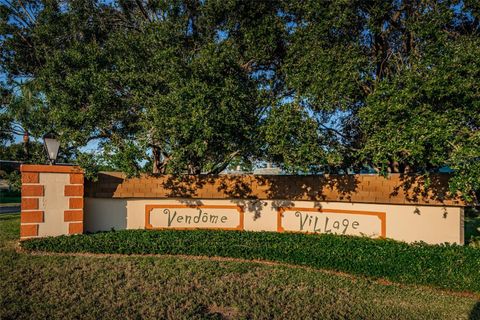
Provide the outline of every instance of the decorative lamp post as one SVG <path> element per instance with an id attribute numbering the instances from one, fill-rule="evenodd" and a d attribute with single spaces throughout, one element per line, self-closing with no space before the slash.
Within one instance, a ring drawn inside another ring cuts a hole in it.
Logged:
<path id="1" fill-rule="evenodd" d="M 45 151 L 46 149 L 47 155 L 51 165 L 53 165 L 56 161 L 60 144 L 59 140 L 57 139 L 57 135 L 53 132 L 49 132 L 43 136 Z"/>

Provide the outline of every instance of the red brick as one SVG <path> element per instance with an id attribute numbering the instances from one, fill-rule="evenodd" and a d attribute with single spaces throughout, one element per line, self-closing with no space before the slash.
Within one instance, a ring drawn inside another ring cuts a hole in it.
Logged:
<path id="1" fill-rule="evenodd" d="M 144 197 L 147 195 L 143 192 L 134 192 L 133 195 L 133 197 L 141 197 L 139 198 Z"/>
<path id="2" fill-rule="evenodd" d="M 44 187 L 41 185 L 22 185 L 21 192 L 21 193 L 23 197 L 28 196 L 44 197 Z"/>
<path id="3" fill-rule="evenodd" d="M 69 226 L 69 234 L 82 234 L 83 232 L 83 223 L 70 223 Z"/>
<path id="4" fill-rule="evenodd" d="M 64 195 L 67 196 L 83 196 L 84 192 L 84 188 L 83 185 L 65 185 L 64 191 Z"/>
<path id="5" fill-rule="evenodd" d="M 38 198 L 22 198 L 21 201 L 21 210 L 34 210 L 39 208 L 39 202 Z"/>
<path id="6" fill-rule="evenodd" d="M 72 209 L 83 209 L 84 207 L 84 199 L 82 198 L 70 198 L 69 201 L 69 208 Z"/>
<path id="7" fill-rule="evenodd" d="M 38 224 L 34 224 L 32 225 L 21 225 L 20 228 L 20 237 L 27 237 L 38 236 Z"/>
<path id="8" fill-rule="evenodd" d="M 70 184 L 83 184 L 84 182 L 84 178 L 83 174 L 79 173 L 70 173 Z"/>
<path id="9" fill-rule="evenodd" d="M 76 166 L 72 166 L 52 165 L 40 165 L 26 164 L 22 164 L 20 167 L 20 171 L 23 172 L 30 172 L 51 173 L 81 173 L 82 171 L 81 167 Z"/>
<path id="10" fill-rule="evenodd" d="M 88 184 L 85 190 L 94 197 L 117 198 L 146 197 L 184 197 L 183 188 L 190 198 L 229 198 L 233 197 L 244 198 L 275 199 L 336 201 L 349 202 L 353 201 L 387 203 L 401 203 L 414 196 L 414 189 L 407 192 L 402 191 L 404 179 L 416 181 L 413 186 L 423 185 L 425 180 L 415 176 L 403 178 L 398 174 L 392 174 L 386 178 L 376 175 L 367 175 L 341 176 L 335 175 L 311 176 L 244 176 L 222 177 L 186 177 L 179 179 L 169 176 L 149 177 L 126 180 L 118 172 L 99 175 L 99 181 Z M 464 204 L 457 195 L 452 196 L 459 202 L 455 203 L 450 199 L 437 200 L 433 194 L 429 193 L 427 197 L 418 196 L 418 204 L 443 204 L 460 205 Z M 441 175 L 436 181 L 442 186 L 444 179 Z M 400 187 L 397 195 L 393 195 L 396 186 Z M 241 191 L 246 188 L 246 192 Z"/>
<path id="11" fill-rule="evenodd" d="M 26 212 L 21 212 L 21 223 L 40 223 L 44 222 L 44 212 L 42 211 L 28 211 Z"/>
<path id="12" fill-rule="evenodd" d="M 23 172 L 22 175 L 22 183 L 39 183 L 39 173 L 31 172 Z"/>
<path id="13" fill-rule="evenodd" d="M 65 211 L 64 212 L 64 220 L 65 222 L 74 221 L 83 221 L 83 210 L 67 210 Z"/>

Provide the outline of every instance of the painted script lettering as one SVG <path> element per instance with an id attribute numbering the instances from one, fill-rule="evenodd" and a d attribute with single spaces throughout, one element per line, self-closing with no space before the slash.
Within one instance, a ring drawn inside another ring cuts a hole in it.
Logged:
<path id="1" fill-rule="evenodd" d="M 201 208 L 197 208 L 198 212 L 192 216 L 191 214 L 179 213 L 173 209 L 173 211 L 167 208 L 163 210 L 163 214 L 167 215 L 167 226 L 170 227 L 174 223 L 191 225 L 192 224 L 198 224 L 202 223 L 207 224 L 205 223 L 216 225 L 220 225 L 228 223 L 228 217 L 224 215 L 218 214 L 214 214 L 203 211 Z"/>
<path id="2" fill-rule="evenodd" d="M 299 227 L 299 231 L 302 231 L 318 233 L 337 233 L 346 234 L 353 229 L 355 230 L 360 227 L 360 222 L 356 220 L 352 219 L 345 218 L 341 219 L 335 219 L 327 216 L 315 214 L 314 215 L 300 211 L 296 211 L 294 216 L 298 218 Z"/>

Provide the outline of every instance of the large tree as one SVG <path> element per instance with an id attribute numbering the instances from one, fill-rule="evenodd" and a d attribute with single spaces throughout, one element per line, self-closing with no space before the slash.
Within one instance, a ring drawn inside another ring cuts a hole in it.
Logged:
<path id="1" fill-rule="evenodd" d="M 259 85 L 263 80 L 252 75 L 272 54 L 260 47 L 270 44 L 251 27 L 261 24 L 266 15 L 275 16 L 275 12 L 266 3 L 220 4 L 215 2 L 203 3 L 199 1 L 170 1 L 160 2 L 122 1 L 106 4 L 96 1 L 10 2 L 2 7 L 3 18 L 2 69 L 10 77 L 8 85 L 14 92 L 15 86 L 32 88 L 40 106 L 31 110 L 28 115 L 33 117 L 34 110 L 48 119 L 48 125 L 60 133 L 66 147 L 80 147 L 92 140 L 100 140 L 99 145 L 121 169 L 130 172 L 138 171 L 142 160 L 150 157 L 153 173 L 176 172 L 198 173 L 203 172 L 218 173 L 224 169 L 233 158 L 241 158 L 249 162 L 259 148 L 254 146 L 262 113 Z M 259 12 L 259 22 L 247 17 L 254 11 Z M 260 50 L 251 50 L 248 46 L 258 46 Z M 242 19 L 249 19 L 245 29 Z M 265 25 L 267 34 L 272 27 Z M 233 18 L 228 15 L 235 11 Z"/>
<path id="2" fill-rule="evenodd" d="M 130 174 L 140 170 L 146 158 L 153 172 L 218 173 L 233 161 L 270 160 L 293 172 L 329 171 L 334 172 L 371 167 L 380 172 L 419 172 L 427 174 L 445 166 L 454 169 L 453 190 L 462 190 L 472 201 L 480 185 L 479 114 L 480 30 L 478 1 L 391 1 L 369 0 L 341 1 L 266 1 L 127 0 L 106 2 L 95 0 L 44 1 L 36 0 L 11 0 L 1 4 L 2 71 L 7 77 L 4 84 L 2 126 L 13 119 L 36 135 L 51 127 L 61 133 L 66 147 L 75 149 L 95 139 L 112 164 Z"/>
<path id="3" fill-rule="evenodd" d="M 284 66 L 286 85 L 293 93 L 293 101 L 319 120 L 317 132 L 333 132 L 342 143 L 339 150 L 344 167 L 371 165 L 380 172 L 414 172 L 427 174 L 445 166 L 454 169 L 453 190 L 461 190 L 473 201 L 474 190 L 480 190 L 480 43 L 479 3 L 474 1 L 312 1 L 292 2 L 291 8 L 293 29 Z M 325 119 L 331 123 L 340 122 L 335 128 L 325 126 Z M 286 118 L 291 113 L 286 108 Z"/>

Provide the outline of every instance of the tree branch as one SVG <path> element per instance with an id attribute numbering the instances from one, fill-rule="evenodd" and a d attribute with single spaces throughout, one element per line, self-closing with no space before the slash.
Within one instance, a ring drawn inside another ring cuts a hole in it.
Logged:
<path id="1" fill-rule="evenodd" d="M 142 13 L 143 16 L 150 22 L 151 22 L 151 20 L 142 4 L 140 0 L 135 0 L 136 3 Z"/>
<path id="2" fill-rule="evenodd" d="M 206 174 L 218 174 L 227 168 L 227 167 L 233 159 L 235 157 L 240 153 L 240 150 L 236 150 L 228 155 L 224 161 L 219 166 L 218 164 L 213 168 Z"/>
<path id="3" fill-rule="evenodd" d="M 20 4 L 24 11 L 27 15 L 32 23 L 33 24 L 35 24 L 36 21 L 35 20 L 23 4 L 21 0 L 18 0 L 19 4 Z"/>

